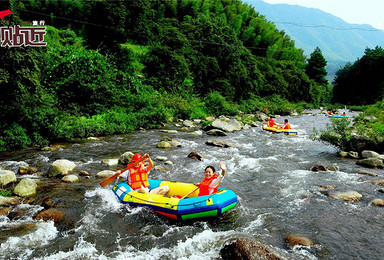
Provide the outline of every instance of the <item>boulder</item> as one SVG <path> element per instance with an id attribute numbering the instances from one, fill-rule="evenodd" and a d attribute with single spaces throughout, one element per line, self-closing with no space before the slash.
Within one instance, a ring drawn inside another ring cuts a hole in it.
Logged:
<path id="1" fill-rule="evenodd" d="M 380 155 L 376 152 L 368 150 L 363 150 L 361 153 L 361 157 L 364 158 L 375 158 L 379 156 Z"/>
<path id="2" fill-rule="evenodd" d="M 79 181 L 79 180 L 78 176 L 77 176 L 73 174 L 69 175 L 67 175 L 62 178 L 62 181 L 68 183 L 80 182 Z"/>
<path id="3" fill-rule="evenodd" d="M 98 172 L 96 175 L 97 178 L 107 178 L 114 175 L 116 172 L 109 170 L 105 170 Z"/>
<path id="4" fill-rule="evenodd" d="M 359 160 L 355 163 L 362 166 L 373 168 L 376 167 L 380 168 L 384 168 L 384 166 L 383 161 L 377 158 L 375 158 L 371 157 L 373 158 L 368 158 Z"/>
<path id="5" fill-rule="evenodd" d="M 157 144 L 157 148 L 170 148 L 172 146 L 169 142 L 165 141 L 161 141 Z"/>
<path id="6" fill-rule="evenodd" d="M 198 160 L 200 160 L 201 162 L 202 158 L 207 158 L 205 157 L 199 153 L 195 152 L 192 152 L 186 157 Z"/>
<path id="7" fill-rule="evenodd" d="M 64 218 L 64 212 L 61 211 L 53 208 L 48 208 L 50 209 L 45 209 L 38 213 L 35 217 L 36 220 L 40 220 L 41 219 L 45 221 L 49 221 L 52 220 L 55 222 L 57 222 Z"/>
<path id="8" fill-rule="evenodd" d="M 310 247 L 314 245 L 314 243 L 309 239 L 305 237 L 298 235 L 295 234 L 291 234 L 285 237 L 285 241 L 292 246 L 300 245 L 302 246 L 306 246 Z"/>
<path id="9" fill-rule="evenodd" d="M 222 259 L 248 259 L 269 260 L 277 260 L 286 259 L 279 256 L 274 252 L 270 249 L 262 244 L 252 240 L 244 238 L 237 238 L 235 239 L 231 239 L 225 242 L 221 250 L 220 251 L 220 255 Z"/>
<path id="10" fill-rule="evenodd" d="M 217 129 L 212 129 L 208 131 L 207 132 L 208 135 L 221 136 L 227 136 L 227 133 L 221 130 Z"/>
<path id="11" fill-rule="evenodd" d="M 4 185 L 4 186 L 12 182 L 16 182 L 17 181 L 16 174 L 14 172 L 7 170 L 0 170 L 0 185 Z"/>
<path id="12" fill-rule="evenodd" d="M 110 166 L 114 166 L 119 164 L 119 159 L 117 158 L 113 159 L 103 159 L 101 162 L 102 164 Z"/>
<path id="13" fill-rule="evenodd" d="M 0 196 L 0 206 L 14 206 L 19 204 L 19 200 L 15 197 L 8 197 Z"/>
<path id="14" fill-rule="evenodd" d="M 129 152 L 126 152 L 120 156 L 119 161 L 120 164 L 128 164 L 132 162 L 132 158 L 134 154 L 132 152 L 128 151 Z"/>
<path id="15" fill-rule="evenodd" d="M 224 148 L 228 148 L 231 147 L 236 148 L 236 146 L 234 144 L 227 142 L 215 140 L 210 140 L 205 143 L 210 146 L 215 146 Z"/>
<path id="16" fill-rule="evenodd" d="M 329 197 L 336 199 L 342 200 L 345 201 L 359 201 L 362 197 L 363 196 L 359 193 L 355 191 L 346 191 L 342 192 L 337 192 L 329 195 Z"/>
<path id="17" fill-rule="evenodd" d="M 20 166 L 18 170 L 18 173 L 22 175 L 27 174 L 33 174 L 37 172 L 37 168 L 33 167 L 25 166 Z"/>
<path id="18" fill-rule="evenodd" d="M 211 127 L 214 128 L 219 129 L 223 131 L 228 132 L 238 131 L 242 129 L 242 124 L 235 119 L 231 119 L 222 118 L 214 120 L 211 124 Z"/>
<path id="19" fill-rule="evenodd" d="M 61 159 L 53 162 L 50 166 L 48 172 L 48 176 L 53 177 L 60 176 L 64 176 L 71 172 L 76 168 L 76 164 L 73 162 L 65 159 Z"/>
<path id="20" fill-rule="evenodd" d="M 33 179 L 28 178 L 24 178 L 18 183 L 13 192 L 21 197 L 27 197 L 36 195 L 37 185 L 36 181 Z"/>
<path id="21" fill-rule="evenodd" d="M 11 208 L 7 207 L 2 207 L 4 208 L 0 208 L 0 216 L 6 216 L 11 212 Z"/>
<path id="22" fill-rule="evenodd" d="M 371 204 L 375 206 L 384 206 L 384 200 L 380 199 L 373 199 L 375 200 L 371 201 Z"/>

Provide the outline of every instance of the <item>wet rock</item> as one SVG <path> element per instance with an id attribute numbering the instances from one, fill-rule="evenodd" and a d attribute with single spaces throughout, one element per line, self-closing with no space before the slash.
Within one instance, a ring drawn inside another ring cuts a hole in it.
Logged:
<path id="1" fill-rule="evenodd" d="M 336 199 L 337 199 L 345 201 L 359 201 L 362 197 L 363 196 L 359 193 L 355 191 L 345 191 L 343 192 L 338 192 L 331 194 L 329 194 L 329 197 Z"/>
<path id="2" fill-rule="evenodd" d="M 384 206 L 384 200 L 380 199 L 373 199 L 375 200 L 371 201 L 371 204 L 375 206 Z"/>
<path id="3" fill-rule="evenodd" d="M 375 185 L 384 186 L 384 180 L 375 180 L 373 181 L 370 182 Z"/>
<path id="4" fill-rule="evenodd" d="M 163 156 L 158 156 L 154 159 L 161 161 L 166 161 L 169 159 L 167 157 Z"/>
<path id="5" fill-rule="evenodd" d="M 331 190 L 336 188 L 336 186 L 332 185 L 322 185 L 317 187 L 319 188 L 317 189 L 322 190 Z"/>
<path id="6" fill-rule="evenodd" d="M 102 141 L 97 137 L 88 137 L 87 140 L 94 141 Z"/>
<path id="7" fill-rule="evenodd" d="M 382 188 L 378 190 L 379 192 L 384 193 L 384 188 Z"/>
<path id="8" fill-rule="evenodd" d="M 243 238 L 238 238 L 236 239 L 231 239 L 225 242 L 222 249 L 220 251 L 220 255 L 222 259 L 248 259 L 269 260 L 281 260 L 285 258 L 279 256 L 274 252 L 270 249 L 260 243 L 249 239 Z"/>
<path id="9" fill-rule="evenodd" d="M 0 170 L 0 185 L 4 185 L 4 186 L 12 182 L 16 182 L 17 181 L 16 174 L 14 172 L 7 170 Z"/>
<path id="10" fill-rule="evenodd" d="M 4 208 L 0 208 L 0 216 L 6 216 L 11 212 L 11 208 L 7 207 L 2 207 Z"/>
<path id="11" fill-rule="evenodd" d="M 340 153 L 339 151 L 339 156 L 342 157 L 347 157 L 348 156 L 348 152 L 342 151 Z"/>
<path id="12" fill-rule="evenodd" d="M 191 152 L 187 157 L 193 159 L 195 159 L 201 161 L 203 157 L 204 159 L 205 157 L 199 153 L 195 152 Z"/>
<path id="13" fill-rule="evenodd" d="M 176 139 L 173 139 L 169 142 L 171 146 L 176 147 L 181 147 L 182 145 L 182 143 Z"/>
<path id="14" fill-rule="evenodd" d="M 119 164 L 119 159 L 117 158 L 113 159 L 105 159 L 101 160 L 101 163 L 105 165 L 112 166 L 114 166 Z"/>
<path id="15" fill-rule="evenodd" d="M 168 160 L 164 162 L 164 164 L 169 165 L 173 165 L 174 163 L 172 161 Z"/>
<path id="16" fill-rule="evenodd" d="M 357 159 L 358 157 L 359 159 L 359 155 L 358 152 L 350 151 L 349 150 L 348 155 L 349 157 Z"/>
<path id="17" fill-rule="evenodd" d="M 90 173 L 84 170 L 83 170 L 79 172 L 79 176 L 84 176 L 89 177 L 92 175 Z"/>
<path id="18" fill-rule="evenodd" d="M 71 172 L 76 168 L 76 164 L 73 162 L 65 159 L 61 159 L 53 162 L 50 166 L 48 172 L 48 176 L 53 177 L 60 176 L 64 176 Z"/>
<path id="19" fill-rule="evenodd" d="M 129 151 L 124 153 L 120 156 L 119 161 L 119 163 L 122 164 L 128 164 L 132 162 L 132 158 L 134 154 L 135 153 L 133 153 Z"/>
<path id="20" fill-rule="evenodd" d="M 384 165 L 382 160 L 377 158 L 368 158 L 360 160 L 359 160 L 355 163 L 357 164 L 365 167 L 369 167 L 374 168 L 372 167 L 384 168 Z"/>
<path id="21" fill-rule="evenodd" d="M 157 171 L 166 172 L 170 171 L 169 168 L 165 167 L 161 165 L 157 165 L 153 168 Z"/>
<path id="22" fill-rule="evenodd" d="M 116 172 L 109 170 L 105 170 L 98 172 L 96 175 L 97 178 L 107 178 L 114 175 Z"/>
<path id="23" fill-rule="evenodd" d="M 327 166 L 321 164 L 317 164 L 313 166 L 313 168 L 312 166 L 310 170 L 313 171 L 327 171 Z"/>
<path id="24" fill-rule="evenodd" d="M 15 197 L 8 197 L 0 196 L 0 206 L 14 206 L 19 204 L 19 202 L 17 198 Z"/>
<path id="25" fill-rule="evenodd" d="M 311 240 L 303 236 L 297 235 L 295 234 L 291 234 L 285 237 L 285 241 L 292 246 L 294 246 L 298 245 L 312 247 L 314 244 Z"/>
<path id="26" fill-rule="evenodd" d="M 165 141 L 160 141 L 157 145 L 156 147 L 159 148 L 169 148 L 173 146 L 169 143 L 170 142 Z"/>
<path id="27" fill-rule="evenodd" d="M 231 147 L 236 148 L 236 146 L 234 144 L 227 142 L 215 140 L 210 140 L 205 143 L 210 146 L 214 146 L 218 147 L 227 148 Z"/>
<path id="28" fill-rule="evenodd" d="M 21 197 L 28 197 L 36 195 L 37 187 L 37 183 L 34 179 L 26 178 L 24 179 L 22 179 L 17 185 L 14 190 L 14 193 L 20 196 Z"/>
<path id="29" fill-rule="evenodd" d="M 183 125 L 190 128 L 195 127 L 194 122 L 190 120 L 185 120 L 184 122 L 183 120 Z"/>
<path id="30" fill-rule="evenodd" d="M 215 120 L 211 123 L 211 127 L 214 128 L 219 129 L 223 131 L 228 132 L 238 131 L 242 129 L 242 124 L 235 119 L 220 118 Z"/>
<path id="31" fill-rule="evenodd" d="M 175 134 L 179 132 L 176 130 L 168 130 L 164 129 L 159 131 L 162 131 L 160 132 Z"/>
<path id="32" fill-rule="evenodd" d="M 227 136 L 227 133 L 221 130 L 217 129 L 212 129 L 208 131 L 207 132 L 208 135 L 219 136 Z"/>
<path id="33" fill-rule="evenodd" d="M 80 182 L 79 181 L 79 180 L 78 176 L 77 176 L 73 174 L 69 175 L 67 175 L 62 178 L 62 181 L 68 183 Z"/>
<path id="34" fill-rule="evenodd" d="M 18 173 L 22 175 L 29 174 L 33 174 L 37 172 L 37 168 L 33 167 L 25 166 L 20 166 L 18 170 Z"/>
<path id="35" fill-rule="evenodd" d="M 49 209 L 45 209 L 38 213 L 35 217 L 36 220 L 40 220 L 41 219 L 45 221 L 54 220 L 52 221 L 57 222 L 64 218 L 65 213 L 61 211 L 56 209 L 50 208 Z"/>
<path id="36" fill-rule="evenodd" d="M 359 171 L 358 174 L 372 176 L 373 177 L 377 177 L 378 175 L 378 174 L 370 172 L 364 171 Z"/>
<path id="37" fill-rule="evenodd" d="M 364 158 L 375 158 L 379 156 L 380 155 L 376 152 L 368 150 L 364 150 L 363 152 L 362 150 L 361 157 Z"/>
<path id="38" fill-rule="evenodd" d="M 196 131 L 191 132 L 191 134 L 198 135 L 202 135 L 203 133 L 204 132 L 200 130 L 196 130 Z"/>

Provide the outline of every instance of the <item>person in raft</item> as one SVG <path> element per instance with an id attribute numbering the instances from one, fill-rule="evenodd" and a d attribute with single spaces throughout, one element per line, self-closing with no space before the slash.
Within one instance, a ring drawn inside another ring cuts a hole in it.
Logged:
<path id="1" fill-rule="evenodd" d="M 284 122 L 283 129 L 292 129 L 289 123 L 288 124 L 288 119 L 285 119 Z"/>
<path id="2" fill-rule="evenodd" d="M 270 118 L 268 120 L 267 125 L 268 127 L 272 127 L 277 128 L 278 126 L 275 122 L 272 116 L 270 116 Z"/>
<path id="3" fill-rule="evenodd" d="M 128 183 L 132 190 L 143 193 L 150 193 L 155 194 L 164 195 L 169 192 L 169 187 L 166 185 L 158 187 L 154 189 L 149 190 L 148 174 L 154 165 L 151 159 L 148 154 L 145 154 L 143 158 L 141 154 L 135 153 L 132 158 L 132 163 L 142 159 L 142 158 L 147 159 L 149 163 L 147 167 L 144 164 L 144 160 L 137 165 L 127 170 L 120 175 L 120 178 L 126 179 Z"/>
<path id="4" fill-rule="evenodd" d="M 200 187 L 198 196 L 203 196 L 212 194 L 217 192 L 219 184 L 224 177 L 224 176 L 226 172 L 226 166 L 225 162 L 221 161 L 220 162 L 220 166 L 221 170 L 222 170 L 220 174 L 215 173 L 215 168 L 212 166 L 207 166 L 205 169 L 205 176 L 202 182 L 195 184 L 195 185 Z"/>

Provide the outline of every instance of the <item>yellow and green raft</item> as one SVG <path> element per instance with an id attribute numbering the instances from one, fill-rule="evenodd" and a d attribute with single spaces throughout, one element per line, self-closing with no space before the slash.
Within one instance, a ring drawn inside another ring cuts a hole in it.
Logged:
<path id="1" fill-rule="evenodd" d="M 134 206 L 142 206 L 150 208 L 156 212 L 169 218 L 177 220 L 184 220 L 197 219 L 211 217 L 215 217 L 220 215 L 236 206 L 238 200 L 236 195 L 231 189 L 219 188 L 217 193 L 205 196 L 197 196 L 199 192 L 198 189 L 183 199 L 181 198 L 197 188 L 195 185 L 191 183 L 165 181 L 149 179 L 150 184 L 149 189 L 153 189 L 167 184 L 171 190 L 165 195 L 160 195 L 148 193 L 141 193 L 131 190 L 130 186 L 125 182 L 118 183 L 113 187 L 113 191 L 121 202 Z"/>
<path id="2" fill-rule="evenodd" d="M 264 130 L 275 133 L 284 133 L 286 135 L 297 135 L 297 130 L 293 129 L 284 129 L 280 128 L 270 127 L 266 125 L 263 125 L 263 130 Z"/>

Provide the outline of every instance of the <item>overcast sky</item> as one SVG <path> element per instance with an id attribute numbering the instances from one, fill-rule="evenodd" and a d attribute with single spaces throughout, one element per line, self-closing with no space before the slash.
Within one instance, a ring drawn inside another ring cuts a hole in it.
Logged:
<path id="1" fill-rule="evenodd" d="M 340 18 L 349 23 L 356 24 L 368 24 L 380 30 L 384 30 L 384 0 L 263 0 L 264 2 L 272 4 L 282 3 L 294 5 L 300 5 L 300 6 L 317 8 L 321 10 L 336 16 Z"/>

